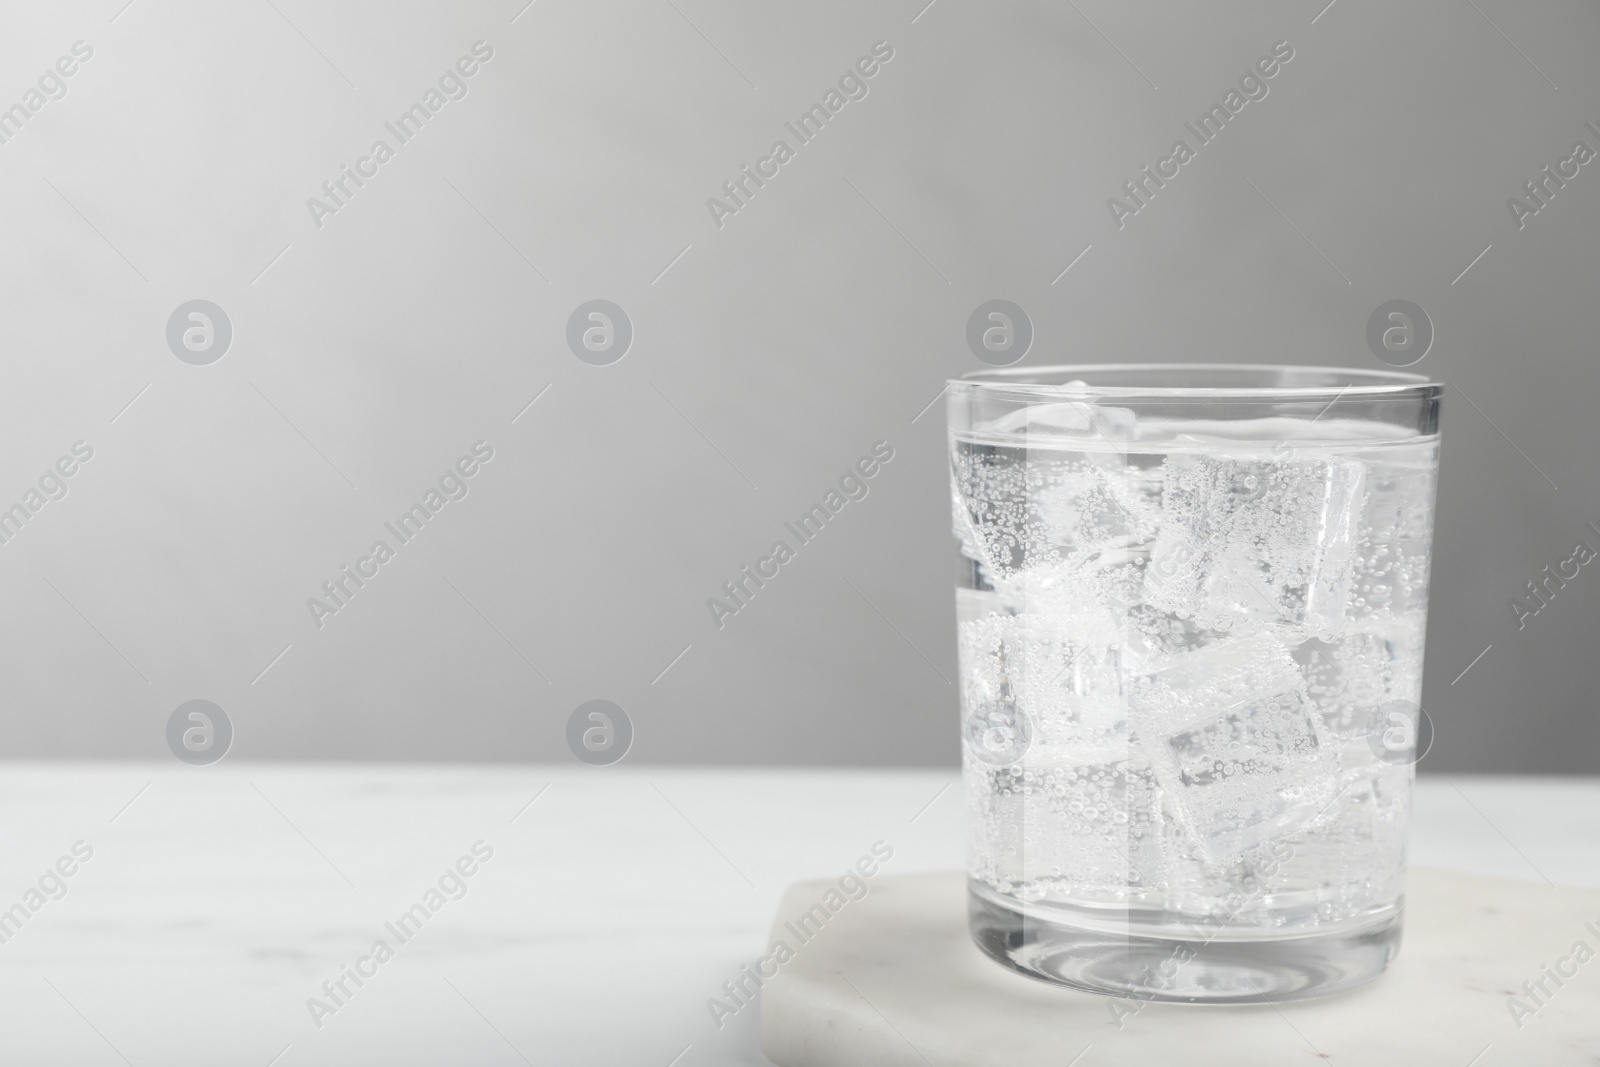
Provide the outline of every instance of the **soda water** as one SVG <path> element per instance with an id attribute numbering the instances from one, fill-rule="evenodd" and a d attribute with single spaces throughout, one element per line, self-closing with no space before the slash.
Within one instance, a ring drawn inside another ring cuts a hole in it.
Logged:
<path id="1" fill-rule="evenodd" d="M 1136 417 L 1129 410 L 1067 402 L 1028 406 L 985 428 L 952 432 L 952 515 L 960 549 L 958 649 L 971 885 L 982 906 L 1060 928 L 1119 938 L 1166 937 L 1221 945 L 1372 928 L 1400 909 L 1414 738 L 1404 732 L 1418 722 L 1438 436 L 1374 421 L 1272 417 L 1222 422 Z M 1139 996 L 1138 980 L 1086 980 Z"/>

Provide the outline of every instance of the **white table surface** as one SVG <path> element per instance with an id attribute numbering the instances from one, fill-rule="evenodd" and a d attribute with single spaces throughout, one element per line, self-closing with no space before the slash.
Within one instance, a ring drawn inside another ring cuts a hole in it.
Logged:
<path id="1" fill-rule="evenodd" d="M 1580 938 L 1592 948 L 1600 936 L 1600 889 L 1563 887 L 1431 868 L 1414 868 L 1407 878 L 1404 947 L 1380 979 L 1340 994 L 1282 1005 L 1191 1006 L 1099 997 L 1028 978 L 997 966 L 972 943 L 966 920 L 967 881 L 961 871 L 879 874 L 870 893 L 833 911 L 803 944 L 791 928 L 837 884 L 828 880 L 797 883 L 781 905 L 772 936 L 791 946 L 793 954 L 761 988 L 762 1050 L 784 1067 L 1148 1067 L 1262 1067 L 1322 1063 L 1385 1067 L 1591 1067 L 1600 1062 L 1600 983 L 1572 947 Z M 1510 991 L 1531 978 L 1546 981 L 1545 996 L 1515 1019 L 1507 1006 Z M 1564 967 L 1567 977 L 1541 978 L 1541 967 Z"/>
<path id="2" fill-rule="evenodd" d="M 9 764 L 0 769 L 0 912 L 12 905 L 79 839 L 95 853 L 0 951 L 0 989 L 8 1009 L 0 1029 L 0 1063 L 97 1065 L 628 1064 L 656 1067 L 762 1063 L 753 1009 L 717 1030 L 705 1002 L 759 952 L 781 894 L 795 880 L 836 876 L 880 838 L 895 849 L 886 872 L 959 868 L 964 842 L 957 775 L 945 772 L 681 770 L 636 766 L 489 768 L 222 763 L 206 769 L 164 764 Z M 1600 886 L 1600 780 L 1458 777 L 1420 780 L 1412 840 L 1412 863 L 1573 886 Z M 334 1015 L 315 1026 L 306 1001 L 386 933 L 385 928 L 480 839 L 495 856 Z"/>

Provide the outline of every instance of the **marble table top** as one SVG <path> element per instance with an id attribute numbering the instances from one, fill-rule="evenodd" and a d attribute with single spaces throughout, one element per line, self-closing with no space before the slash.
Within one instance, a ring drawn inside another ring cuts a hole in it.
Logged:
<path id="1" fill-rule="evenodd" d="M 780 906 L 771 937 L 794 947 L 791 959 L 773 959 L 762 995 L 763 1050 L 781 1067 L 1010 1067 L 1017 1064 L 1176 1064 L 1217 1067 L 1325 1062 L 1381 1067 L 1592 1067 L 1600 1058 L 1600 893 L 1417 867 L 1408 875 L 1406 931 L 1400 956 L 1379 979 L 1351 991 L 1294 1004 L 1199 1007 L 1096 997 L 1012 973 L 985 957 L 972 942 L 965 923 L 966 882 L 962 871 L 880 876 L 861 899 L 846 903 L 799 939 L 792 924 L 837 884 L 831 880 L 798 884 Z"/>
<path id="2" fill-rule="evenodd" d="M 800 880 L 836 877 L 880 840 L 894 849 L 885 874 L 958 870 L 964 846 L 959 782 L 954 772 L 674 769 L 628 765 L 495 767 L 243 764 L 225 760 L 217 765 L 12 763 L 0 770 L 0 990 L 8 1009 L 0 1029 L 0 1063 L 38 1065 L 544 1064 L 667 1067 L 761 1064 L 758 1005 L 715 1019 L 707 1003 L 760 954 L 783 892 Z M 1412 847 L 1414 864 L 1564 886 L 1600 887 L 1600 780 L 1462 777 L 1419 782 Z M 1547 936 L 1552 961 L 1566 932 L 1554 915 Z M 1126 1062 L 1092 1050 L 1076 1067 Z M 1600 984 L 1600 961 L 1573 981 Z M 1507 958 L 1505 980 L 1525 978 Z"/>

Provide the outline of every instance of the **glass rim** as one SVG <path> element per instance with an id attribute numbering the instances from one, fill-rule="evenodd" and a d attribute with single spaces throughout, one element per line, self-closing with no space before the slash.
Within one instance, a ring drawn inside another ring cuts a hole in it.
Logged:
<path id="1" fill-rule="evenodd" d="M 1001 368 L 971 372 L 947 380 L 946 388 L 1024 400 L 1059 401 L 1068 381 L 1081 380 L 1086 383 L 1065 394 L 1075 398 L 1127 398 L 1132 397 L 1261 400 L 1337 400 L 1347 398 L 1419 400 L 1441 397 L 1445 384 L 1428 376 L 1396 370 L 1377 370 L 1303 365 L 1199 362 L 1195 363 L 1126 363 L 1062 364 Z M 1168 376 L 1186 384 L 1156 385 L 1114 381 L 1095 383 L 1093 377 Z M 1208 376 L 1219 378 L 1230 375 L 1259 381 L 1263 384 L 1203 383 Z M 1271 384 L 1298 379 L 1305 381 L 1294 384 Z"/>

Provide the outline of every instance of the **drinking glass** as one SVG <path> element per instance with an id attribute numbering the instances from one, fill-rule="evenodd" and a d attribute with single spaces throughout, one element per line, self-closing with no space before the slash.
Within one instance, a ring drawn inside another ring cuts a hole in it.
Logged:
<path id="1" fill-rule="evenodd" d="M 949 383 L 948 408 L 954 532 L 959 543 L 958 642 L 972 937 L 987 955 L 1021 973 L 1103 994 L 1150 1000 L 1219 1003 L 1283 1001 L 1328 993 L 1375 978 L 1397 953 L 1401 939 L 1405 838 L 1418 737 L 1430 729 L 1419 708 L 1442 386 L 1414 374 L 1309 367 L 1193 364 L 1068 366 L 979 372 Z"/>

